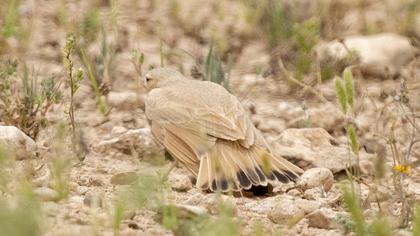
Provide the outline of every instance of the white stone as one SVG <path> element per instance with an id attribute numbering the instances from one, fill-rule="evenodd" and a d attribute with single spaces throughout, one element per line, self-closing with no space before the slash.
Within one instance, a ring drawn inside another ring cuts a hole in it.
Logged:
<path id="1" fill-rule="evenodd" d="M 7 152 L 15 156 L 19 160 L 34 157 L 37 149 L 37 146 L 34 140 L 29 137 L 15 126 L 0 126 L 0 145 L 4 146 Z"/>
<path id="2" fill-rule="evenodd" d="M 414 55 L 414 49 L 409 39 L 403 36 L 391 33 L 382 33 L 380 34 L 365 36 L 351 36 L 344 39 L 344 43 L 346 47 L 338 41 L 326 42 L 321 43 L 316 46 L 316 52 L 319 61 L 325 61 L 332 58 L 335 61 L 339 61 L 344 59 L 349 56 L 349 50 L 355 52 L 360 60 L 360 67 L 363 73 L 379 77 L 392 77 L 400 71 L 401 67 L 410 61 Z"/>

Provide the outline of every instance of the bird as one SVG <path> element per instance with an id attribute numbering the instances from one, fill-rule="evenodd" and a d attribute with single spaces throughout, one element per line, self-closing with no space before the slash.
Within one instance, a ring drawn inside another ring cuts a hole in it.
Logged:
<path id="1" fill-rule="evenodd" d="M 214 192 L 219 191 L 226 192 L 231 191 L 236 192 L 249 189 L 254 186 L 266 186 L 274 182 L 288 183 L 297 179 L 303 170 L 280 156 L 275 156 L 261 133 L 253 124 L 245 109 L 236 97 L 219 84 L 208 81 L 189 79 L 175 69 L 163 67 L 150 70 L 143 78 L 146 93 L 145 106 L 145 114 L 154 137 L 176 161 L 186 168 L 196 179 L 195 187 L 202 190 Z"/>

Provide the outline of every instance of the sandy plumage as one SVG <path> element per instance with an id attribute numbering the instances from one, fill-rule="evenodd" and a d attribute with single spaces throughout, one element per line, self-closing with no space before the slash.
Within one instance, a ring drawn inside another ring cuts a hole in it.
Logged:
<path id="1" fill-rule="evenodd" d="M 244 109 L 236 97 L 231 94 L 220 85 L 206 81 L 188 80 L 177 71 L 165 68 L 151 70 L 145 77 L 145 86 L 148 91 L 146 102 L 146 115 L 151 124 L 152 133 L 174 158 L 188 169 L 197 179 L 196 186 L 201 189 L 215 191 L 219 189 L 223 191 L 247 189 L 260 185 L 264 186 L 273 181 L 288 182 L 297 178 L 303 170 L 282 158 L 274 156 L 260 132 L 254 127 Z"/>

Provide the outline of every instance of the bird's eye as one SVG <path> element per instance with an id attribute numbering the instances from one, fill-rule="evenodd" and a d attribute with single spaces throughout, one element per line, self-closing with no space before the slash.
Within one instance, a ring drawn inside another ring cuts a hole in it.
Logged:
<path id="1" fill-rule="evenodd" d="M 153 79 L 151 77 L 147 76 L 146 77 L 146 82 L 149 82 Z"/>

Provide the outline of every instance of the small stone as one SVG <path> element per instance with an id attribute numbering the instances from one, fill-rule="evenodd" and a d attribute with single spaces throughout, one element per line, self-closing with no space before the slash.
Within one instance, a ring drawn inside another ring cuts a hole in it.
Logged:
<path id="1" fill-rule="evenodd" d="M 287 194 L 293 196 L 300 196 L 301 194 L 301 192 L 300 191 L 296 189 L 291 189 L 293 190 L 288 191 Z"/>
<path id="2" fill-rule="evenodd" d="M 128 223 L 128 226 L 129 228 L 137 230 L 140 229 L 139 225 L 135 222 L 132 221 Z"/>
<path id="3" fill-rule="evenodd" d="M 76 193 L 79 195 L 83 195 L 90 189 L 86 186 L 77 186 L 76 189 Z"/>
<path id="4" fill-rule="evenodd" d="M 331 188 L 333 183 L 334 183 L 334 177 L 331 171 L 327 168 L 321 167 L 316 167 L 318 168 L 313 168 L 305 171 L 301 176 L 298 183 L 302 188 L 306 189 L 318 187 L 322 187 L 324 191 L 328 192 Z"/>
<path id="5" fill-rule="evenodd" d="M 320 198 L 324 197 L 324 191 L 320 188 L 313 188 L 305 190 L 303 196 L 305 199 L 316 200 Z"/>
<path id="6" fill-rule="evenodd" d="M 119 173 L 112 176 L 110 182 L 114 185 L 126 185 L 130 184 L 134 182 L 138 179 L 138 176 L 136 172 L 122 172 L 124 173 Z"/>
<path id="7" fill-rule="evenodd" d="M 222 203 L 228 206 L 230 206 L 236 213 L 236 199 L 233 197 L 225 195 L 223 195 L 213 194 L 215 193 L 211 194 L 204 195 L 203 200 L 205 206 L 211 214 L 218 214 L 220 209 L 219 210 L 220 203 Z"/>
<path id="8" fill-rule="evenodd" d="M 81 196 L 79 196 L 75 195 L 77 196 L 72 196 L 68 198 L 68 201 L 72 203 L 80 204 L 80 205 L 84 203 L 84 198 Z"/>
<path id="9" fill-rule="evenodd" d="M 176 204 L 175 207 L 180 210 L 190 213 L 191 213 L 197 216 L 199 215 L 203 215 L 208 214 L 208 210 L 206 208 L 199 206 L 188 205 L 182 204 Z"/>
<path id="10" fill-rule="evenodd" d="M 111 136 L 114 137 L 115 137 L 127 132 L 128 131 L 127 128 L 120 126 L 116 126 L 112 128 L 111 132 Z"/>
<path id="11" fill-rule="evenodd" d="M 97 187 L 104 186 L 104 184 L 102 180 L 98 178 L 93 178 L 89 180 L 89 186 L 95 186 Z"/>
<path id="12" fill-rule="evenodd" d="M 43 201 L 58 201 L 59 199 L 59 194 L 54 190 L 47 187 L 42 187 L 34 189 L 34 194 L 38 197 Z"/>
<path id="13" fill-rule="evenodd" d="M 189 198 L 183 202 L 183 204 L 192 205 L 198 205 L 204 201 L 204 197 L 205 195 L 201 193 L 196 193 L 192 195 Z"/>
<path id="14" fill-rule="evenodd" d="M 304 211 L 294 204 L 293 205 L 293 201 L 283 201 L 285 202 L 280 202 L 276 204 L 270 212 L 268 212 L 268 218 L 274 222 L 274 223 L 281 224 L 286 224 L 289 219 L 304 215 Z"/>
<path id="15" fill-rule="evenodd" d="M 386 149 L 385 145 L 381 143 L 376 139 L 364 139 L 362 142 L 362 144 L 367 153 L 373 154 L 377 154 L 380 156 L 384 156 L 386 153 Z"/>
<path id="16" fill-rule="evenodd" d="M 296 200 L 295 198 L 294 204 L 302 210 L 306 214 L 310 213 L 320 208 L 321 208 L 321 203 L 317 201 L 310 200 L 298 198 Z"/>
<path id="17" fill-rule="evenodd" d="M 245 204 L 245 208 L 249 211 L 267 215 L 269 219 L 275 223 L 281 224 L 285 224 L 291 219 L 297 219 L 301 218 L 306 214 L 315 210 L 320 207 L 320 204 L 315 202 L 316 201 L 311 201 L 284 194 L 259 200 L 254 200 L 250 202 Z"/>
<path id="18" fill-rule="evenodd" d="M 169 182 L 173 190 L 181 192 L 185 192 L 191 189 L 192 188 L 192 184 L 188 176 L 187 175 L 179 174 L 170 174 L 169 177 Z"/>
<path id="19" fill-rule="evenodd" d="M 310 214 L 306 217 L 308 219 L 310 228 L 311 227 L 313 227 L 325 229 L 329 229 L 333 227 L 333 222 L 335 217 L 335 212 L 330 209 L 326 208 L 322 208 L 320 209 L 315 211 Z"/>

